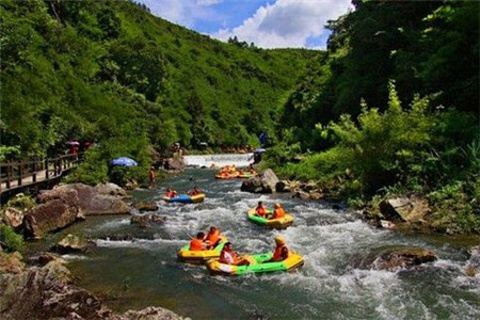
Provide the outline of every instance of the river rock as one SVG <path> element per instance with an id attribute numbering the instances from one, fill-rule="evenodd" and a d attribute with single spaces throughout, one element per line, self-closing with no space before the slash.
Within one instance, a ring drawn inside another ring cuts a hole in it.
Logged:
<path id="1" fill-rule="evenodd" d="M 151 201 L 141 201 L 133 203 L 133 207 L 140 211 L 155 211 L 159 209 L 158 205 L 155 202 Z"/>
<path id="2" fill-rule="evenodd" d="M 277 183 L 279 182 L 279 179 L 271 169 L 267 169 L 255 177 L 247 180 L 243 181 L 241 186 L 241 190 L 254 193 L 271 193 L 275 192 Z"/>
<path id="3" fill-rule="evenodd" d="M 469 250 L 470 256 L 470 257 L 465 267 L 465 274 L 470 277 L 475 277 L 480 274 L 480 246 L 476 246 Z"/>
<path id="4" fill-rule="evenodd" d="M 12 207 L 7 207 L 5 210 L 4 215 L 4 219 L 5 223 L 15 229 L 19 227 L 23 224 L 24 214 L 22 211 Z"/>
<path id="5" fill-rule="evenodd" d="M 292 197 L 299 198 L 302 200 L 309 200 L 310 198 L 310 194 L 306 192 L 300 190 L 294 193 L 296 194 L 292 195 L 294 196 Z"/>
<path id="6" fill-rule="evenodd" d="M 32 258 L 35 259 L 37 261 L 40 266 L 44 266 L 48 264 L 50 262 L 55 260 L 65 265 L 67 264 L 67 261 L 59 256 L 59 255 L 49 252 L 43 252 L 45 253 L 41 253 L 39 256 Z"/>
<path id="7" fill-rule="evenodd" d="M 25 267 L 25 263 L 22 262 L 22 256 L 17 252 L 10 254 L 0 251 L 0 274 L 5 273 L 15 273 L 15 274 L 19 273 L 23 271 Z"/>
<path id="8" fill-rule="evenodd" d="M 59 190 L 55 189 L 56 191 L 50 194 L 44 194 L 41 201 L 47 201 L 29 210 L 25 213 L 24 224 L 24 229 L 26 237 L 40 238 L 44 233 L 57 230 L 65 227 L 80 219 L 84 219 L 84 215 L 82 210 L 79 205 L 79 200 L 77 192 L 75 190 L 63 189 Z"/>
<path id="9" fill-rule="evenodd" d="M 312 200 L 318 200 L 323 198 L 323 194 L 317 191 L 318 192 L 312 192 L 309 194 L 309 198 Z"/>
<path id="10" fill-rule="evenodd" d="M 319 189 L 318 185 L 315 181 L 311 180 L 310 180 L 301 187 L 304 191 L 311 193 L 309 192 L 311 192 Z"/>
<path id="11" fill-rule="evenodd" d="M 380 210 L 382 214 L 385 218 L 387 220 L 398 222 L 417 222 L 422 220 L 425 215 L 429 213 L 429 209 L 428 204 L 426 200 L 415 197 L 409 198 L 399 198 L 383 200 L 379 205 Z"/>
<path id="12" fill-rule="evenodd" d="M 98 299 L 87 291 L 77 287 L 70 285 L 70 274 L 68 270 L 61 262 L 55 260 L 50 262 L 45 266 L 41 268 L 35 267 L 30 268 L 17 274 L 0 274 L 0 308 L 0 319 L 76 319 L 90 319 L 95 320 L 106 319 L 111 315 L 111 311 L 101 305 Z"/>
<path id="13" fill-rule="evenodd" d="M 73 235 L 69 233 L 66 237 L 57 243 L 56 248 L 59 252 L 64 253 L 62 254 L 73 252 L 84 252 L 86 251 L 93 246 L 94 246 L 94 243 L 90 242 L 87 240 L 78 236 Z"/>
<path id="14" fill-rule="evenodd" d="M 392 270 L 400 268 L 407 268 L 422 264 L 422 263 L 429 262 L 433 261 L 437 259 L 435 253 L 429 250 L 418 248 L 406 248 L 402 249 L 397 249 L 387 250 L 381 253 L 374 261 L 372 265 L 372 269 Z"/>
<path id="15" fill-rule="evenodd" d="M 278 182 L 275 187 L 277 193 L 278 192 L 289 192 L 291 191 L 290 187 L 289 182 L 285 180 L 282 180 Z"/>
<path id="16" fill-rule="evenodd" d="M 66 192 L 66 190 L 73 190 L 77 192 L 79 201 L 78 206 L 84 211 L 86 215 L 97 215 L 120 214 L 128 214 L 129 210 L 127 205 L 120 196 L 113 196 L 109 194 L 104 194 L 98 193 L 96 188 L 83 184 L 78 183 L 74 184 L 64 185 L 51 190 L 42 191 L 38 197 L 41 202 L 47 201 L 59 193 Z M 114 190 L 106 187 L 98 187 L 103 192 L 107 190 Z"/>
<path id="17" fill-rule="evenodd" d="M 107 183 L 105 184 L 99 184 L 94 187 L 94 191 L 98 193 L 99 194 L 107 195 L 119 197 L 126 197 L 127 195 L 126 191 L 124 189 L 113 183 Z"/>
<path id="18" fill-rule="evenodd" d="M 150 225 L 150 223 L 163 223 L 166 221 L 166 217 L 154 214 L 151 214 L 147 215 L 136 215 L 132 216 L 131 221 L 132 224 L 138 224 L 142 227 L 146 227 Z"/>
<path id="19" fill-rule="evenodd" d="M 183 159 L 184 158 L 167 158 L 166 160 L 165 158 L 163 165 L 164 169 L 169 170 L 181 171 L 185 169 L 186 165 Z"/>
<path id="20" fill-rule="evenodd" d="M 169 310 L 159 307 L 148 307 L 144 309 L 139 311 L 134 311 L 130 310 L 124 313 L 119 320 L 136 320 L 140 319 L 145 320 L 182 320 L 183 318 Z"/>

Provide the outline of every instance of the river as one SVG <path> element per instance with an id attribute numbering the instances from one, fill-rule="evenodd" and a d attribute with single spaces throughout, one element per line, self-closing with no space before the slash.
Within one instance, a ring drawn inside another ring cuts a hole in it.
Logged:
<path id="1" fill-rule="evenodd" d="M 160 207 L 158 213 L 167 216 L 166 223 L 143 229 L 130 223 L 130 216 L 92 217 L 46 239 L 51 242 L 70 232 L 96 240 L 97 247 L 87 254 L 66 256 L 81 286 L 109 299 L 106 304 L 118 311 L 155 305 L 166 307 L 181 315 L 195 319 L 272 319 L 480 319 L 480 297 L 479 280 L 466 277 L 462 271 L 468 257 L 466 248 L 460 243 L 441 236 L 424 236 L 400 233 L 372 228 L 348 210 L 333 209 L 331 204 L 324 202 L 306 202 L 291 198 L 289 194 L 262 195 L 240 192 L 241 180 L 218 181 L 214 179 L 215 170 L 195 168 L 159 183 L 156 190 L 134 190 L 132 199 L 156 201 Z M 177 250 L 188 242 L 189 236 L 208 229 L 212 225 L 217 225 L 233 244 L 234 249 L 242 253 L 268 252 L 274 247 L 273 237 L 282 233 L 290 248 L 304 256 L 305 264 L 299 271 L 291 273 L 279 273 L 238 277 L 209 276 L 204 266 L 192 265 L 176 262 Z M 391 246 L 413 246 L 433 250 L 438 256 L 439 260 L 411 270 L 385 271 L 358 268 L 355 263 L 374 251 Z M 283 231 L 269 230 L 253 224 L 246 219 L 246 211 L 260 200 L 270 206 L 279 201 L 295 218 L 294 225 Z M 198 204 L 166 204 L 161 199 L 166 188 L 171 187 L 179 191 L 185 191 L 197 185 L 208 194 L 205 202 Z M 105 240 L 105 237 L 128 235 L 134 235 L 134 240 L 122 241 Z"/>

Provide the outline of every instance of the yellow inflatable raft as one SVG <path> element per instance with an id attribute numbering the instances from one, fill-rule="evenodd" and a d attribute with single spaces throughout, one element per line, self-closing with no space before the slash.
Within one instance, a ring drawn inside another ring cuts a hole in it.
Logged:
<path id="1" fill-rule="evenodd" d="M 222 239 L 215 248 L 210 250 L 196 251 L 190 251 L 190 244 L 186 245 L 180 249 L 177 255 L 179 261 L 191 263 L 201 264 L 212 258 L 218 258 L 227 240 L 226 238 L 222 238 Z"/>

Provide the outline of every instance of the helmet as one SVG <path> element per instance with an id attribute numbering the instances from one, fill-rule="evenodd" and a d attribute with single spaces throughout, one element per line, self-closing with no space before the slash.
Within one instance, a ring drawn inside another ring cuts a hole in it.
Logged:
<path id="1" fill-rule="evenodd" d="M 275 203 L 274 206 L 276 208 L 280 208 L 281 207 L 280 203 Z"/>
<path id="2" fill-rule="evenodd" d="M 285 244 L 285 239 L 281 236 L 276 236 L 274 239 L 276 243 L 281 244 Z"/>

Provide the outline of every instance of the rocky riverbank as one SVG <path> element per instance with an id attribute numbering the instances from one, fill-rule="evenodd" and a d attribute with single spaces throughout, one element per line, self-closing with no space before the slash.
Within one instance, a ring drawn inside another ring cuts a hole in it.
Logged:
<path id="1" fill-rule="evenodd" d="M 396 229 L 404 231 L 411 230 L 427 232 L 433 232 L 438 231 L 434 221 L 430 219 L 432 211 L 426 200 L 417 195 L 411 195 L 409 196 L 384 199 L 374 206 L 370 206 L 358 212 L 369 224 L 379 228 Z M 339 193 L 334 187 L 330 188 L 326 188 L 321 186 L 315 181 L 280 180 L 271 169 L 267 169 L 257 176 L 242 183 L 241 190 L 256 193 L 263 193 L 286 192 L 292 193 L 292 197 L 296 197 L 306 201 L 310 201 L 325 200 L 331 202 L 334 207 L 339 207 L 343 206 Z M 449 230 L 441 230 L 448 234 Z"/>
<path id="2" fill-rule="evenodd" d="M 149 307 L 139 311 L 130 310 L 122 314 L 116 314 L 102 303 L 96 296 L 74 284 L 66 261 L 51 253 L 44 253 L 28 258 L 28 265 L 23 261 L 23 257 L 17 252 L 10 254 L 3 252 L 0 246 L 0 315 L 0 319 L 55 319 L 122 320 L 145 319 L 153 320 L 184 319 L 171 311 L 158 307 Z M 51 190 L 41 191 L 37 197 L 38 205 L 24 211 L 12 207 L 4 209 L 3 222 L 29 239 L 39 239 L 50 233 L 64 228 L 91 215 L 117 215 L 129 214 L 132 210 L 124 200 L 128 197 L 126 191 L 114 184 L 103 184 L 93 187 L 82 184 L 59 185 Z M 53 249 L 59 252 L 83 251 L 90 246 L 89 242 L 76 236 L 69 235 Z M 156 216 L 148 215 L 149 219 L 138 222 L 145 225 L 152 222 L 162 222 Z M 152 210 L 145 204 L 141 204 L 139 210 Z M 137 222 L 138 218 L 133 217 L 132 221 Z"/>
<path id="3" fill-rule="evenodd" d="M 22 260 L 22 256 L 18 253 L 9 254 L 0 252 L 0 304 L 0 319 L 37 320 L 43 319 L 88 320 L 134 320 L 138 319 L 161 320 L 179 320 L 183 318 L 168 310 L 158 307 L 148 307 L 140 311 L 130 310 L 122 314 L 116 314 L 102 303 L 99 299 L 89 292 L 74 285 L 70 272 L 66 266 L 68 262 L 55 255 L 46 253 L 30 259 L 31 266 L 27 266 Z"/>

